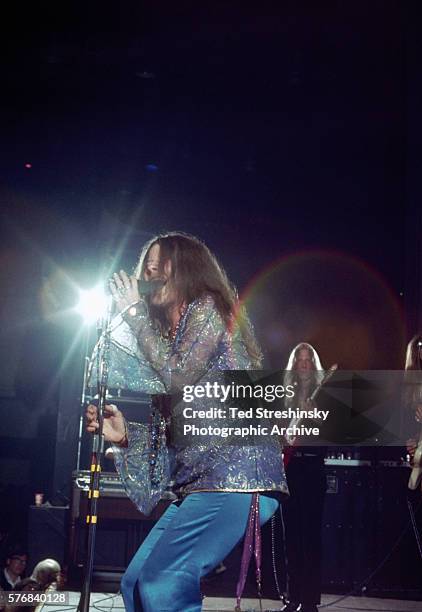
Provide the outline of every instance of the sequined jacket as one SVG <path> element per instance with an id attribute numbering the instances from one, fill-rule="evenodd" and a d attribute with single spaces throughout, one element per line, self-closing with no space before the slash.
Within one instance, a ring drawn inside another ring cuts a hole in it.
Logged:
<path id="1" fill-rule="evenodd" d="M 182 316 L 174 340 L 163 337 L 152 324 L 146 303 L 142 301 L 138 303 L 135 317 L 117 315 L 112 324 L 109 386 L 155 394 L 172 393 L 183 384 L 213 379 L 227 370 L 251 370 L 252 364 L 239 328 L 235 323 L 232 330 L 228 330 L 210 295 L 192 301 Z M 175 492 L 182 495 L 197 491 L 223 491 L 288 493 L 279 441 L 274 435 L 256 444 L 250 441 L 243 445 L 241 440 L 217 437 L 200 438 L 197 442 L 190 440 L 187 445 L 170 443 L 173 458 L 171 469 Z M 129 450 L 122 453 L 131 453 L 131 444 L 136 444 L 137 431 L 135 423 L 129 425 Z M 216 404 L 214 399 L 195 400 L 195 408 L 206 409 Z M 136 460 L 132 452 L 131 457 L 132 485 Z M 119 468 L 124 470 L 125 462 L 119 460 Z M 202 424 L 209 425 L 210 421 L 207 417 Z"/>

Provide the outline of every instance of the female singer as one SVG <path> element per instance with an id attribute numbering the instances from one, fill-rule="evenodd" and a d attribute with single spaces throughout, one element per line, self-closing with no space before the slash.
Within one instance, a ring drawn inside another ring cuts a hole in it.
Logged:
<path id="1" fill-rule="evenodd" d="M 153 406 L 158 407 L 161 414 L 153 416 L 155 432 L 150 446 L 154 464 L 163 444 L 167 444 L 171 452 L 171 478 L 178 501 L 170 506 L 146 538 L 127 569 L 121 583 L 126 610 L 149 612 L 200 612 L 201 606 L 200 579 L 223 560 L 244 534 L 251 515 L 251 502 L 258 503 L 260 523 L 266 522 L 278 507 L 278 495 L 288 493 L 277 439 L 269 439 L 256 445 L 239 443 L 227 438 L 208 437 L 181 443 L 166 439 L 164 433 L 174 415 L 172 407 L 168 416 L 169 397 L 176 397 L 183 385 L 210 379 L 221 371 L 259 369 L 261 362 L 261 354 L 249 322 L 224 271 L 208 248 L 195 237 L 177 232 L 155 237 L 144 247 L 133 277 L 123 271 L 114 275 L 110 288 L 119 314 L 113 328 L 111 373 L 122 387 L 153 393 Z M 136 473 L 142 473 L 143 453 L 137 454 L 137 425 L 125 422 L 121 412 L 114 406 L 107 406 L 103 435 L 118 447 L 116 464 L 129 493 L 135 501 L 140 494 Z M 87 412 L 88 430 L 94 432 L 98 426 L 96 408 L 89 405 Z M 154 290 L 142 298 L 138 288 L 138 279 L 153 283 Z M 153 485 L 159 483 L 163 470 L 157 464 L 151 475 Z M 199 400 L 194 407 L 207 405 L 205 400 Z"/>

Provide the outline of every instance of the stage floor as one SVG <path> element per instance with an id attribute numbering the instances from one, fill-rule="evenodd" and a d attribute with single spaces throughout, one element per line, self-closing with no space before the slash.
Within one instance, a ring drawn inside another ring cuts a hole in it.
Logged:
<path id="1" fill-rule="evenodd" d="M 422 603 L 418 601 L 407 601 L 401 600 L 358 597 L 347 597 L 339 601 L 341 596 L 331 595 L 323 595 L 321 609 L 328 612 L 340 612 L 349 611 L 362 612 L 366 611 L 375 612 L 416 612 L 422 610 Z M 101 593 L 92 593 L 90 609 L 93 612 L 108 612 L 114 610 L 124 610 L 123 601 L 120 595 Z M 222 598 L 208 597 L 204 599 L 203 612 L 234 612 L 235 600 L 231 598 Z M 58 606 L 44 606 L 43 611 L 60 612 L 72 612 L 77 609 L 80 595 L 76 592 L 70 592 L 69 606 L 62 605 Z M 242 599 L 242 612 L 260 612 L 259 601 L 255 599 Z M 264 599 L 262 603 L 262 611 L 279 611 L 281 606 L 279 601 Z"/>

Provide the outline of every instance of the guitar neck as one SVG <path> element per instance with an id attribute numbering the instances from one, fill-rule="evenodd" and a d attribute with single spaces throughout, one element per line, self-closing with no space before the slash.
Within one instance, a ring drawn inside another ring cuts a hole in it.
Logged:
<path id="1" fill-rule="evenodd" d="M 333 375 L 338 368 L 338 364 L 333 364 L 325 374 L 322 379 L 317 385 L 309 398 L 309 401 L 313 401 L 319 392 L 322 387 Z"/>

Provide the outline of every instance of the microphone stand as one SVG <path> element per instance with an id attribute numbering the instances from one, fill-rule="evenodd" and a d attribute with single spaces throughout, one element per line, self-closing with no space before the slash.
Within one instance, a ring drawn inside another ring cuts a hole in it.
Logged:
<path id="1" fill-rule="evenodd" d="M 84 570 L 84 577 L 80 600 L 78 606 L 78 612 L 89 612 L 92 577 L 94 561 L 98 503 L 100 495 L 100 485 L 101 467 L 104 450 L 104 438 L 103 433 L 104 411 L 106 402 L 108 379 L 110 336 L 110 326 L 112 306 L 112 302 L 110 298 L 106 316 L 102 319 L 101 324 L 97 327 L 99 340 L 102 338 L 102 344 L 98 344 L 97 359 L 98 413 L 99 428 L 93 436 L 91 456 L 90 481 L 88 496 L 88 507 L 86 521 L 88 526 L 86 560 Z"/>

